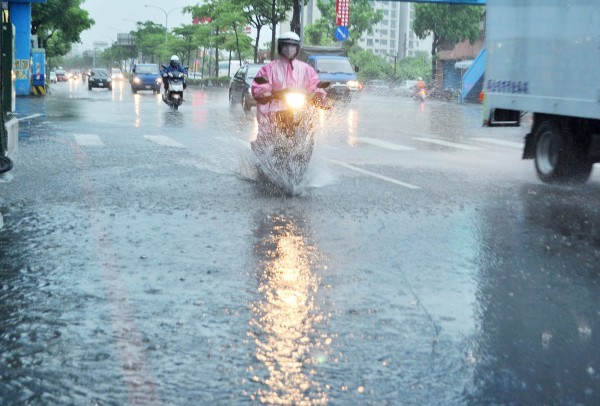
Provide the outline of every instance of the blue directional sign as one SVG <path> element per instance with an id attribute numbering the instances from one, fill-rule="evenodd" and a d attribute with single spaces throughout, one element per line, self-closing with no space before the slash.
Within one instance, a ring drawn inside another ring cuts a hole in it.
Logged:
<path id="1" fill-rule="evenodd" d="M 343 41 L 349 38 L 349 32 L 348 27 L 342 26 L 338 26 L 335 30 L 335 36 L 338 41 Z"/>

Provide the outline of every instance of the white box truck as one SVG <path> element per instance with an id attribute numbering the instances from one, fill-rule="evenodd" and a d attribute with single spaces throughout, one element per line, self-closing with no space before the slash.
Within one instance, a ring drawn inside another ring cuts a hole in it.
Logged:
<path id="1" fill-rule="evenodd" d="M 542 181 L 552 183 L 569 183 L 584 182 L 589 178 L 594 162 L 600 162 L 600 2 L 596 0 L 488 0 L 486 12 L 486 42 L 487 58 L 484 85 L 484 125 L 494 126 L 505 125 L 519 125 L 521 117 L 526 113 L 531 113 L 533 118 L 531 131 L 525 136 L 524 159 L 534 159 L 537 173 Z"/>

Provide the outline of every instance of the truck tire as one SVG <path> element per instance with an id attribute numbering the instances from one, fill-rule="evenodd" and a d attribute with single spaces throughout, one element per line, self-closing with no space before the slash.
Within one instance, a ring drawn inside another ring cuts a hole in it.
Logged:
<path id="1" fill-rule="evenodd" d="M 590 176 L 593 164 L 587 157 L 587 149 L 577 145 L 572 133 L 566 125 L 562 125 L 550 120 L 546 120 L 539 125 L 535 132 L 535 165 L 537 174 L 540 179 L 547 183 L 584 183 Z"/>

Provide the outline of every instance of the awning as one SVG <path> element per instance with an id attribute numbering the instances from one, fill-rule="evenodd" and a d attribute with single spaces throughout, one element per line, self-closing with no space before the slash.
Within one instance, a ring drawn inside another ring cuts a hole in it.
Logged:
<path id="1" fill-rule="evenodd" d="M 472 65 L 473 61 L 474 60 L 462 60 L 464 61 L 459 61 L 455 63 L 454 67 L 457 69 L 467 69 Z"/>

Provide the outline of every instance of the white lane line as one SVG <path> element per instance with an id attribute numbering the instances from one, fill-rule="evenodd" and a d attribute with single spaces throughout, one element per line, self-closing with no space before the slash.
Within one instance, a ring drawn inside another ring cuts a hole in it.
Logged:
<path id="1" fill-rule="evenodd" d="M 477 147 L 467 145 L 449 142 L 437 139 L 424 137 L 413 137 L 414 140 L 425 142 L 452 148 L 473 151 L 482 149 Z"/>
<path id="2" fill-rule="evenodd" d="M 492 144 L 509 147 L 513 148 L 522 149 L 523 147 L 523 143 L 508 141 L 499 139 L 482 137 L 473 138 L 475 139 L 475 140 Z"/>
<path id="3" fill-rule="evenodd" d="M 95 134 L 73 134 L 75 139 L 75 141 L 78 145 L 83 146 L 100 146 L 104 145 L 104 144 L 99 136 Z"/>
<path id="4" fill-rule="evenodd" d="M 367 137 L 359 137 L 358 140 L 359 142 L 372 145 L 383 148 L 391 150 L 402 151 L 410 151 L 415 150 L 415 148 L 409 147 L 402 145 L 376 139 Z"/>
<path id="5" fill-rule="evenodd" d="M 350 165 L 346 163 L 334 160 L 329 159 L 329 161 L 336 164 L 355 171 L 386 181 L 392 183 L 411 189 L 420 189 L 420 187 L 407 183 L 382 175 L 372 172 Z"/>
<path id="6" fill-rule="evenodd" d="M 177 141 L 169 137 L 160 135 L 144 135 L 144 139 L 145 138 L 150 141 L 160 145 L 165 146 L 176 148 L 185 148 L 185 146 Z"/>
<path id="7" fill-rule="evenodd" d="M 20 118 L 17 118 L 18 121 L 21 121 L 36 118 L 42 116 L 42 114 L 38 113 L 32 115 Z"/>

